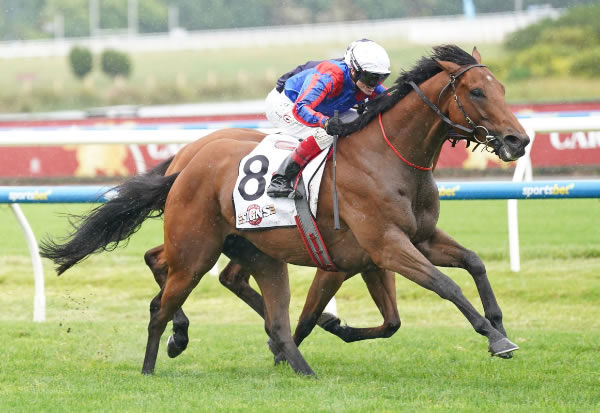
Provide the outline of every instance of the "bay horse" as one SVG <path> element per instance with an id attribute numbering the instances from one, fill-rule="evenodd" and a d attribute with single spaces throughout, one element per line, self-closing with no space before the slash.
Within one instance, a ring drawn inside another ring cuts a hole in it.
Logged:
<path id="1" fill-rule="evenodd" d="M 383 317 L 383 322 L 380 326 L 356 328 L 342 323 L 336 315 L 323 312 L 329 302 L 337 292 L 343 282 L 356 274 L 337 273 L 318 268 L 310 288 L 293 337 L 295 343 L 298 347 L 317 324 L 327 331 L 337 336 L 347 343 L 362 340 L 391 337 L 400 327 L 400 319 L 396 303 L 395 278 L 393 272 L 375 268 L 361 273 L 370 294 Z M 245 302 L 260 316 L 264 319 L 264 302 L 262 296 L 250 286 L 249 281 L 251 274 L 250 270 L 234 260 L 228 263 L 219 275 L 219 281 L 237 296 Z M 233 129 L 222 129 L 185 146 L 174 156 L 146 173 L 151 174 L 169 175 L 181 171 L 204 146 L 216 140 L 231 137 Z M 161 290 L 152 300 L 150 306 L 151 317 L 160 307 L 160 301 L 168 272 L 168 268 L 164 254 L 164 244 L 148 250 L 143 256 Z M 173 316 L 173 333 L 169 338 L 167 344 L 167 352 L 170 357 L 176 357 L 185 350 L 189 341 L 188 332 L 189 320 L 180 307 Z M 265 135 L 254 130 L 247 130 L 248 134 L 241 135 L 242 141 L 259 143 Z M 276 363 L 282 361 L 280 354 L 274 354 Z"/>
<path id="2" fill-rule="evenodd" d="M 317 221 L 333 262 L 341 272 L 352 274 L 378 267 L 398 273 L 455 304 L 477 332 L 488 339 L 488 348 L 492 355 L 506 354 L 518 349 L 498 327 L 502 317 L 481 259 L 436 227 L 439 214 L 439 196 L 431 169 L 444 141 L 450 137 L 483 144 L 504 161 L 513 161 L 524 154 L 529 138 L 505 102 L 503 86 L 481 62 L 480 54 L 475 49 L 472 55 L 453 45 L 435 47 L 431 56 L 423 57 L 412 70 L 403 73 L 389 91 L 368 105 L 365 113 L 349 126 L 345 138 L 340 140 L 337 153 L 340 230 L 333 230 L 332 165 L 327 162 L 320 191 Z M 47 240 L 42 246 L 43 255 L 54 260 L 60 274 L 93 252 L 110 249 L 129 237 L 155 211 L 164 212 L 164 250 L 168 271 L 158 310 L 151 316 L 142 373 L 151 375 L 155 367 L 160 338 L 166 326 L 194 288 L 223 252 L 246 265 L 253 265 L 252 272 L 264 298 L 265 327 L 275 354 L 280 354 L 298 374 L 315 375 L 291 337 L 288 308 L 290 295 L 286 263 L 314 266 L 295 228 L 280 228 L 264 231 L 243 231 L 235 229 L 235 217 L 231 197 L 240 160 L 257 144 L 238 140 L 248 131 L 240 130 L 234 133 L 239 139 L 219 139 L 205 146 L 179 174 L 134 177 L 119 188 L 117 197 L 99 207 L 77 225 L 70 239 L 62 245 Z M 435 266 L 463 267 L 474 276 L 486 316 L 482 316 L 463 295 L 459 286 Z M 103 219 L 106 226 L 92 225 Z"/>

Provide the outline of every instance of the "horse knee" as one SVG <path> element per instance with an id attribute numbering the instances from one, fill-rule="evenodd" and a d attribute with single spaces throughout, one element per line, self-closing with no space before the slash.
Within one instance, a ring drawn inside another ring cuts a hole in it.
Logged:
<path id="1" fill-rule="evenodd" d="M 161 298 L 159 294 L 158 296 L 151 300 L 149 308 L 151 316 L 157 312 L 160 308 L 160 302 Z"/>
<path id="2" fill-rule="evenodd" d="M 480 276 L 486 274 L 486 269 L 484 264 L 480 257 L 476 253 L 472 251 L 468 250 L 464 257 L 464 261 L 465 269 L 473 276 Z"/>
<path id="3" fill-rule="evenodd" d="M 241 284 L 247 281 L 246 276 L 241 265 L 232 263 L 230 262 L 223 271 L 219 274 L 219 280 L 221 284 L 232 291 L 239 290 Z"/>
<path id="4" fill-rule="evenodd" d="M 235 281 L 235 277 L 233 277 L 230 271 L 225 271 L 224 269 L 219 275 L 219 280 L 221 284 L 229 289 L 233 289 L 236 284 Z"/>
<path id="5" fill-rule="evenodd" d="M 384 324 L 383 337 L 384 338 L 388 338 L 395 334 L 399 329 L 401 326 L 401 321 L 400 318 L 388 321 Z"/>
<path id="6" fill-rule="evenodd" d="M 155 247 L 149 250 L 144 254 L 144 258 L 145 262 L 148 267 L 152 268 L 157 265 L 157 263 L 160 259 L 162 253 L 164 249 L 162 245 L 161 246 Z"/>
<path id="7" fill-rule="evenodd" d="M 165 260 L 162 254 L 163 250 L 162 246 L 151 249 L 144 254 L 144 259 L 146 264 L 150 269 L 157 283 L 162 287 L 167 277 L 168 272 L 168 268 Z"/>

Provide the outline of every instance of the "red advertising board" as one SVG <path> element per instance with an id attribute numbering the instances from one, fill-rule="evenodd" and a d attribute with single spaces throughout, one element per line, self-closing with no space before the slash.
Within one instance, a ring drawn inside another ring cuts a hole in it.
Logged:
<path id="1" fill-rule="evenodd" d="M 126 176 L 136 173 L 135 161 L 128 145 L 95 144 L 93 145 L 75 145 L 51 147 L 0 147 L 0 177 L 83 177 L 106 176 Z M 535 137 L 531 157 L 533 167 L 552 167 L 600 165 L 600 130 L 596 131 L 540 134 Z M 494 155 L 486 152 L 481 145 L 473 151 L 474 145 L 467 149 L 464 142 L 459 142 L 455 147 L 445 144 L 437 166 L 438 169 L 448 168 L 481 170 L 489 168 L 513 168 L 515 163 L 504 163 Z M 122 123 L 143 127 L 147 127 L 163 123 L 187 123 L 215 121 L 215 119 L 195 117 L 180 118 L 118 119 L 117 120 L 85 119 L 75 121 L 1 122 L 0 129 L 47 127 L 60 128 L 74 125 L 85 128 L 100 125 L 104 127 L 109 123 L 117 127 Z M 182 145 L 165 145 L 147 144 L 138 146 L 148 169 L 173 155 Z M 562 108 L 569 111 L 600 110 L 600 102 L 558 105 L 520 105 L 513 108 L 517 113 L 547 112 L 558 111 Z M 235 120 L 264 120 L 264 115 L 235 116 Z M 219 121 L 232 120 L 221 117 Z"/>

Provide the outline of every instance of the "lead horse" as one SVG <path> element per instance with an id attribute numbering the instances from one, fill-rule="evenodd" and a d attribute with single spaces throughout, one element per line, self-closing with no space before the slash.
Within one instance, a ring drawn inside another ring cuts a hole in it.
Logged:
<path id="1" fill-rule="evenodd" d="M 320 192 L 317 221 L 331 257 L 338 269 L 350 275 L 380 267 L 400 274 L 455 304 L 477 332 L 488 338 L 488 348 L 493 355 L 507 354 L 519 348 L 506 337 L 501 324 L 501 314 L 481 260 L 435 226 L 439 216 L 439 196 L 431 169 L 446 138 L 465 139 L 484 145 L 505 161 L 512 161 L 523 155 L 530 140 L 505 102 L 503 87 L 482 63 L 479 53 L 475 49 L 472 56 L 455 46 L 436 46 L 431 56 L 421 58 L 413 69 L 402 74 L 388 92 L 368 105 L 365 114 L 348 126 L 348 136 L 339 141 L 337 159 L 337 187 L 340 197 L 341 230 L 333 231 L 332 182 L 331 162 L 326 165 Z M 70 240 L 63 244 L 46 241 L 42 246 L 42 254 L 56 262 L 61 273 L 93 252 L 111 248 L 130 236 L 153 211 L 164 211 L 164 251 L 168 272 L 158 309 L 151 317 L 142 372 L 148 375 L 154 371 L 160 338 L 166 326 L 194 288 L 223 252 L 250 267 L 264 298 L 265 328 L 270 338 L 273 351 L 285 358 L 298 374 L 315 375 L 291 337 L 288 308 L 290 295 L 286 263 L 313 266 L 312 262 L 297 231 L 291 227 L 252 232 L 237 230 L 231 198 L 240 160 L 255 147 L 255 143 L 242 141 L 248 130 L 232 131 L 231 139 L 219 139 L 205 146 L 180 173 L 164 176 L 157 175 L 135 178 L 120 186 L 118 196 L 92 212 L 95 218 L 104 218 L 107 224 L 101 227 L 90 225 L 87 218 L 78 224 Z M 466 268 L 474 277 L 486 316 L 482 316 L 463 295 L 461 288 L 435 266 L 454 266 Z M 255 174 L 252 178 L 260 181 L 266 177 Z"/>

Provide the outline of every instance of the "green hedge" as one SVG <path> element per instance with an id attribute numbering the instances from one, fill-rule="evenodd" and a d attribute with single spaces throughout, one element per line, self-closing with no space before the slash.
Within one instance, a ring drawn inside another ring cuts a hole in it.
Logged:
<path id="1" fill-rule="evenodd" d="M 582 53 L 574 57 L 571 64 L 570 69 L 573 74 L 591 77 L 600 77 L 600 47 L 596 47 L 596 48 L 582 52 Z"/>
<path id="2" fill-rule="evenodd" d="M 111 49 L 107 49 L 101 53 L 101 67 L 103 72 L 110 77 L 114 77 L 119 76 L 128 77 L 131 72 L 131 61 L 128 55 L 122 52 L 115 50 Z"/>
<path id="3" fill-rule="evenodd" d="M 88 74 L 90 73 L 93 67 L 93 59 L 92 54 L 89 49 L 81 47 L 73 47 L 70 52 L 68 57 L 71 69 L 73 73 L 77 78 L 82 79 Z"/>
<path id="4" fill-rule="evenodd" d="M 542 77 L 555 76 L 562 77 L 570 75 L 594 77 L 600 77 L 600 58 L 598 54 L 600 47 L 600 5 L 574 7 L 569 10 L 557 20 L 547 19 L 513 33 L 506 39 L 504 46 L 509 53 L 503 63 L 501 72 L 510 80 L 519 80 L 534 77 Z"/>

